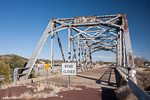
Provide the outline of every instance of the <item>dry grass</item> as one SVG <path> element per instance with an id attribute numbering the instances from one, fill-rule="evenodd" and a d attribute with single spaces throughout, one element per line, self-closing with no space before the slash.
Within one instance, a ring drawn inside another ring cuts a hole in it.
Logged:
<path id="1" fill-rule="evenodd" d="M 119 88 L 115 91 L 116 95 L 116 96 L 118 99 L 119 100 L 138 100 L 136 97 L 129 88 L 129 86 L 125 85 L 127 86 L 123 86 Z"/>
<path id="2" fill-rule="evenodd" d="M 23 98 L 23 99 L 27 98 L 31 98 L 32 97 L 32 93 L 31 95 L 30 91 L 26 91 L 26 92 L 20 95 L 19 98 Z"/>
<path id="3" fill-rule="evenodd" d="M 145 72 L 141 71 L 143 72 L 137 72 L 136 76 L 137 78 L 137 82 L 140 87 L 144 90 L 150 91 L 150 89 L 147 88 L 150 87 L 150 72 Z"/>
<path id="4" fill-rule="evenodd" d="M 54 83 L 49 82 L 46 84 L 42 82 L 39 82 L 35 85 L 38 85 L 36 87 L 31 85 L 28 85 L 27 88 L 33 88 L 34 92 L 44 91 L 42 90 L 47 89 L 53 90 L 51 92 L 47 93 L 44 92 L 40 93 L 32 93 L 29 91 L 25 92 L 19 96 L 17 98 L 16 94 L 13 93 L 10 98 L 9 96 L 8 98 L 8 92 L 5 96 L 5 97 L 2 98 L 5 99 L 25 99 L 38 98 L 42 98 L 53 97 L 57 97 L 58 95 L 56 94 L 62 91 L 77 90 L 83 90 L 81 88 L 77 88 L 71 87 L 69 89 L 64 87 L 58 86 Z M 61 97 L 63 97 L 62 95 Z"/>
<path id="5" fill-rule="evenodd" d="M 38 98 L 45 98 L 50 97 L 49 94 L 45 93 L 36 93 L 34 94 L 29 91 L 27 91 L 25 92 L 19 96 L 17 96 L 14 94 L 13 93 L 11 97 L 7 97 L 9 96 L 7 95 L 1 99 L 25 99 Z"/>
<path id="6" fill-rule="evenodd" d="M 14 87 L 15 85 L 12 84 L 14 83 L 10 83 L 8 84 L 4 84 L 0 85 L 0 91 L 2 89 L 6 89 L 10 87 Z M 17 86 L 19 86 L 18 84 Z"/>
<path id="7" fill-rule="evenodd" d="M 146 67 L 146 70 L 149 71 L 150 71 L 150 67 Z"/>

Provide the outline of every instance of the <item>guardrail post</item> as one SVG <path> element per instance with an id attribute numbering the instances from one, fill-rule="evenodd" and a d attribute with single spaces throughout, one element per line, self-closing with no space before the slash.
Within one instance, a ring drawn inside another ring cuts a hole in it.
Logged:
<path id="1" fill-rule="evenodd" d="M 129 78 L 129 73 L 131 69 L 129 66 L 128 70 L 128 74 L 127 78 Z"/>
<path id="2" fill-rule="evenodd" d="M 18 72 L 18 68 L 15 68 L 14 71 L 14 79 L 13 82 L 14 80 L 13 84 L 16 85 Z"/>

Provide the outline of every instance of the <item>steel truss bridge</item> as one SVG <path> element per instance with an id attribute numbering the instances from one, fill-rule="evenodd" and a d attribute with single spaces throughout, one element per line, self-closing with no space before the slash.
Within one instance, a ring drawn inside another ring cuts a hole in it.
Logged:
<path id="1" fill-rule="evenodd" d="M 51 65 L 52 71 L 53 73 L 54 59 L 54 34 L 56 34 L 61 53 L 64 62 L 66 61 L 62 47 L 61 40 L 62 37 L 59 37 L 59 33 L 57 33 L 61 30 L 68 29 L 68 62 L 72 62 L 73 61 L 77 63 L 77 65 L 83 67 L 81 68 L 85 68 L 90 65 L 90 66 L 94 65 L 92 63 L 92 53 L 99 51 L 110 51 L 116 54 L 116 63 L 118 68 L 124 70 L 124 74 L 128 72 L 126 68 L 130 68 L 131 70 L 129 75 L 133 77 L 135 84 L 136 82 L 135 73 L 135 68 L 133 58 L 131 43 L 128 25 L 127 18 L 126 14 L 124 13 L 122 14 L 110 15 L 98 16 L 94 15 L 90 16 L 81 16 L 70 18 L 55 18 L 51 19 L 44 32 L 32 55 L 28 62 L 26 66 L 27 69 L 23 71 L 24 76 L 20 77 L 20 81 L 21 80 L 27 79 L 30 74 L 32 69 L 43 46 L 48 37 L 51 36 Z M 72 49 L 73 53 L 71 55 L 71 51 Z"/>

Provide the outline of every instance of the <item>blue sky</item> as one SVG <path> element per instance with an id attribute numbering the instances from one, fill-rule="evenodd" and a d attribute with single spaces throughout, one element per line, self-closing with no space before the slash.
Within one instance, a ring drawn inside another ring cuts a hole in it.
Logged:
<path id="1" fill-rule="evenodd" d="M 105 15 L 123 13 L 127 13 L 127 17 L 129 26 L 129 30 L 131 38 L 132 47 L 134 56 L 145 57 L 150 60 L 150 31 L 149 33 L 150 25 L 150 0 L 0 0 L 0 55 L 7 54 L 16 54 L 27 58 L 31 58 L 30 57 L 43 33 L 45 29 L 51 18 L 64 18 L 77 16 L 94 15 Z M 100 52 L 100 51 L 93 54 L 93 60 L 115 61 L 115 54 L 108 52 Z M 50 59 L 51 54 L 50 47 L 50 36 L 44 46 L 38 58 Z M 66 32 L 68 31 L 64 30 L 59 36 L 64 37 L 60 39 L 63 43 L 63 47 L 67 59 L 67 38 Z M 55 42 L 55 59 L 62 59 L 59 48 L 56 39 Z"/>

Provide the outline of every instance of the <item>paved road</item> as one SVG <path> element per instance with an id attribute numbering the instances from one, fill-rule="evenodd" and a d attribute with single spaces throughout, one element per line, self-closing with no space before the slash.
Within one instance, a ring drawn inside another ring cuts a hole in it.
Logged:
<path id="1" fill-rule="evenodd" d="M 115 73 L 113 68 L 98 68 L 94 69 L 82 72 L 78 72 L 77 75 L 78 76 L 71 76 L 71 85 L 78 85 L 85 86 L 89 88 L 99 89 L 103 88 L 116 89 L 117 86 L 116 83 Z M 68 83 L 68 78 L 69 77 L 65 76 L 58 75 L 58 76 L 50 78 L 47 80 L 58 84 L 64 85 L 67 85 Z"/>

